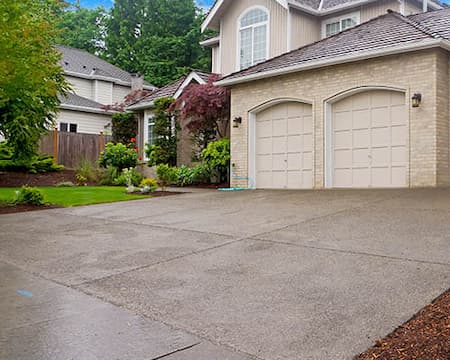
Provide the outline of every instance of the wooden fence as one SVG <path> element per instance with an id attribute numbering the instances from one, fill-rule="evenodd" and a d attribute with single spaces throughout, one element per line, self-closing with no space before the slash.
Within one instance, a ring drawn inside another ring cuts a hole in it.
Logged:
<path id="1" fill-rule="evenodd" d="M 67 168 L 72 169 L 77 167 L 83 159 L 93 163 L 98 160 L 100 154 L 104 149 L 105 143 L 112 141 L 112 137 L 102 134 L 92 134 L 61 132 L 55 130 L 42 137 L 39 145 L 40 153 L 50 155 L 57 159 L 57 163 L 63 165 Z"/>

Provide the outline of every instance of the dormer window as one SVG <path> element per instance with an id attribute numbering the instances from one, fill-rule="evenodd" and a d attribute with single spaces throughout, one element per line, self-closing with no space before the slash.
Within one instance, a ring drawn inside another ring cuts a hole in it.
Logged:
<path id="1" fill-rule="evenodd" d="M 269 18 L 269 14 L 267 10 L 261 7 L 257 7 L 249 10 L 240 17 L 239 24 L 239 69 L 244 69 L 266 60 L 268 57 L 268 40 Z"/>
<path id="2" fill-rule="evenodd" d="M 322 22 L 322 37 L 327 37 L 332 36 L 340 32 L 353 27 L 360 24 L 360 12 L 355 12 L 357 13 L 348 14 L 338 17 L 330 19 L 327 19 Z"/>

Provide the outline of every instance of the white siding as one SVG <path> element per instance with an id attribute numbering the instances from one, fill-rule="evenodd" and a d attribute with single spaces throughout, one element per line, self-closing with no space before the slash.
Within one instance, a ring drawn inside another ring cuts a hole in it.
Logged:
<path id="1" fill-rule="evenodd" d="M 113 103 L 113 83 L 104 81 L 96 80 L 95 81 L 95 101 L 99 102 L 99 103 L 107 105 Z"/>
<path id="2" fill-rule="evenodd" d="M 221 72 L 220 61 L 220 46 L 216 46 L 212 48 L 212 70 L 210 70 L 214 73 L 219 73 Z"/>
<path id="3" fill-rule="evenodd" d="M 130 87 L 118 85 L 114 84 L 113 89 L 113 93 L 112 97 L 113 99 L 113 103 L 122 103 L 125 97 L 131 92 L 131 88 Z"/>
<path id="4" fill-rule="evenodd" d="M 291 12 L 291 49 L 296 49 L 298 48 L 314 42 L 320 40 L 321 36 L 321 22 L 317 17 L 292 9 Z"/>
<path id="5" fill-rule="evenodd" d="M 58 115 L 57 121 L 58 129 L 61 122 L 68 123 L 77 124 L 77 133 L 99 134 L 101 131 L 105 131 L 105 126 L 111 123 L 112 117 L 111 115 L 105 115 L 92 113 L 82 112 L 67 110 L 61 110 Z M 108 129 L 110 132 L 110 126 Z"/>
<path id="6" fill-rule="evenodd" d="M 67 81 L 71 84 L 74 92 L 79 96 L 94 100 L 93 85 L 93 81 L 85 79 L 70 76 L 66 76 Z"/>
<path id="7" fill-rule="evenodd" d="M 405 0 L 405 14 L 403 15 L 410 15 L 420 13 L 422 13 L 423 9 L 423 6 L 421 1 L 419 1 Z"/>

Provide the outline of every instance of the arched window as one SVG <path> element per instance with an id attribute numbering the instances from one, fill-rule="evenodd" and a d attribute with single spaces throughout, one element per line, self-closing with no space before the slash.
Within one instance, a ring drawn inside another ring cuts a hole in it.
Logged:
<path id="1" fill-rule="evenodd" d="M 266 60 L 268 56 L 268 22 L 269 18 L 268 11 L 258 7 L 259 8 L 254 8 L 246 12 L 239 20 L 239 57 L 240 69 L 246 68 L 258 63 Z"/>

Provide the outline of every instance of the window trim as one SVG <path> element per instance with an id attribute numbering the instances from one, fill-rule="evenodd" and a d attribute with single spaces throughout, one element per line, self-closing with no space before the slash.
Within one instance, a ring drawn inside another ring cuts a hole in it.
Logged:
<path id="1" fill-rule="evenodd" d="M 326 33 L 326 26 L 329 24 L 336 23 L 334 22 L 339 22 L 339 26 L 340 28 L 339 32 L 343 31 L 342 28 L 342 21 L 348 19 L 352 18 L 351 19 L 355 20 L 356 24 L 355 26 L 359 25 L 361 22 L 361 15 L 360 11 L 356 11 L 358 12 L 347 13 L 336 17 L 326 19 L 322 21 L 322 38 L 327 38 Z"/>
<path id="2" fill-rule="evenodd" d="M 154 121 L 154 117 L 153 113 L 147 113 L 149 114 L 145 114 L 144 121 L 144 140 L 143 138 L 144 147 L 143 151 L 144 155 L 144 160 L 147 161 L 149 160 L 145 152 L 145 149 L 148 143 L 149 131 L 149 126 L 152 125 L 154 126 L 155 122 Z"/>
<path id="3" fill-rule="evenodd" d="M 241 28 L 241 21 L 250 11 L 258 9 L 264 11 L 267 15 L 267 21 L 256 24 L 259 26 L 266 25 L 266 49 L 265 60 L 269 60 L 270 46 L 270 24 L 271 20 L 270 15 L 270 11 L 265 7 L 260 5 L 256 5 L 248 8 L 243 11 L 238 18 L 236 26 L 237 31 L 236 40 L 236 65 L 235 67 L 236 71 L 241 71 L 241 61 L 240 57 L 241 51 L 241 30 L 251 28 L 256 28 L 255 24 L 246 26 Z M 252 48 L 252 58 L 253 56 L 253 50 Z M 249 66 L 256 65 L 253 64 Z"/>

